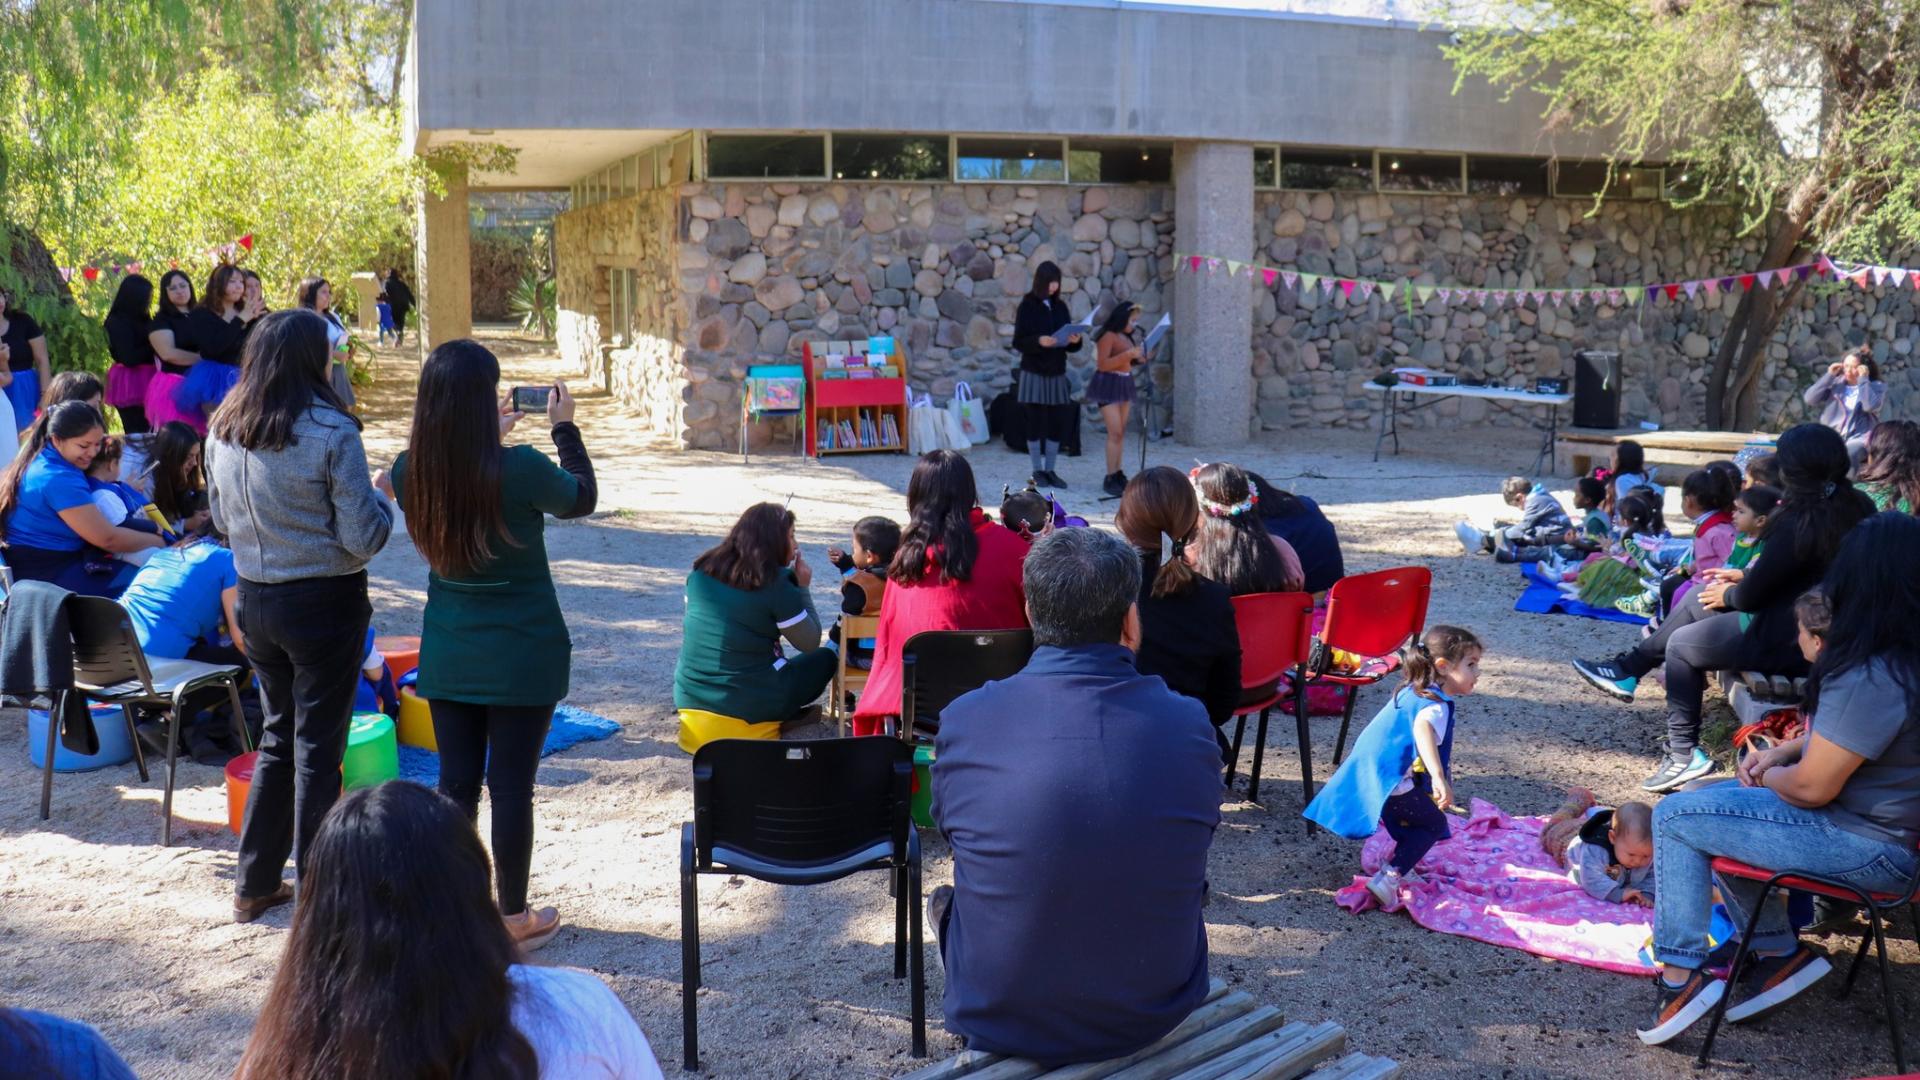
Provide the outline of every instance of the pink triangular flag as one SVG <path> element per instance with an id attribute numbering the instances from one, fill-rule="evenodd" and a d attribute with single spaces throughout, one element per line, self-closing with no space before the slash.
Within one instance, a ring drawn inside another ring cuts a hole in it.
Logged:
<path id="1" fill-rule="evenodd" d="M 1270 288 L 1274 285 L 1279 275 L 1278 271 L 1271 268 L 1263 268 L 1262 273 L 1265 285 Z"/>
<path id="2" fill-rule="evenodd" d="M 1348 279 L 1342 279 L 1339 284 L 1343 297 L 1347 298 L 1351 298 L 1357 284 L 1356 280 Z"/>
<path id="3" fill-rule="evenodd" d="M 1440 288 L 1436 290 L 1436 294 L 1443 304 L 1450 301 L 1451 296 L 1454 290 L 1446 288 Z"/>
<path id="4" fill-rule="evenodd" d="M 1201 256 L 1195 255 L 1188 258 L 1189 271 L 1198 272 L 1203 261 Z"/>
<path id="5" fill-rule="evenodd" d="M 1217 271 L 1221 264 L 1222 260 L 1216 257 L 1209 257 L 1207 261 L 1209 272 Z"/>
<path id="6" fill-rule="evenodd" d="M 1550 298 L 1555 307 L 1560 307 L 1563 303 L 1564 295 L 1562 291 L 1556 291 L 1550 292 Z"/>
<path id="7" fill-rule="evenodd" d="M 1840 276 L 1832 261 L 1822 253 L 1817 259 L 1815 265 L 1818 272 L 1824 274 L 1831 275 L 1836 277 Z"/>
<path id="8" fill-rule="evenodd" d="M 1701 283 L 1705 290 L 1710 301 L 1718 296 L 1718 286 L 1715 279 L 1704 279 Z"/>
<path id="9" fill-rule="evenodd" d="M 1295 288 L 1297 280 L 1297 274 L 1292 271 L 1281 271 L 1281 277 L 1287 288 L 1291 290 Z"/>
<path id="10" fill-rule="evenodd" d="M 1358 283 L 1358 289 L 1361 299 L 1365 300 L 1371 296 L 1375 286 L 1375 282 L 1368 280 L 1363 280 Z"/>
<path id="11" fill-rule="evenodd" d="M 1792 267 L 1782 267 L 1775 271 L 1775 281 L 1776 287 L 1784 287 L 1791 283 L 1793 275 Z"/>
<path id="12" fill-rule="evenodd" d="M 1623 305 L 1625 298 L 1623 290 L 1615 289 L 1608 292 L 1608 297 L 1609 303 L 1615 306 Z"/>
<path id="13" fill-rule="evenodd" d="M 59 272 L 63 282 L 70 282 L 75 272 L 75 268 L 70 267 L 60 267 Z"/>
<path id="14" fill-rule="evenodd" d="M 1329 278 L 1322 278 L 1319 283 L 1322 291 L 1330 295 L 1340 284 L 1339 279 Z"/>

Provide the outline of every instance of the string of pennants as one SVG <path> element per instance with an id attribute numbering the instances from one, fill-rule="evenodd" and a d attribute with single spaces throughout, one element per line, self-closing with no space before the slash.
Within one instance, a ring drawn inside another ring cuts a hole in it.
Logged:
<path id="1" fill-rule="evenodd" d="M 1404 280 L 1356 279 L 1277 268 L 1218 257 L 1175 252 L 1176 265 L 1193 273 L 1225 273 L 1261 280 L 1269 289 L 1278 282 L 1294 293 L 1317 289 L 1329 296 L 1339 292 L 1344 298 L 1365 300 L 1377 291 L 1388 302 L 1401 295 L 1411 316 L 1415 301 L 1423 304 L 1436 297 L 1443 303 L 1459 303 L 1493 307 L 1522 306 L 1530 299 L 1537 308 L 1550 303 L 1556 307 L 1584 302 L 1633 307 L 1665 297 L 1670 303 L 1703 295 L 1712 302 L 1723 293 L 1782 288 L 1817 277 L 1848 281 L 1863 288 L 1888 284 L 1920 290 L 1920 269 L 1837 262 L 1822 254 L 1812 261 L 1764 271 L 1657 284 L 1573 289 L 1496 289 L 1418 284 Z"/>
<path id="2" fill-rule="evenodd" d="M 64 283 L 70 283 L 77 276 L 87 283 L 97 282 L 102 275 L 139 274 L 146 264 L 138 260 L 125 263 L 93 264 L 79 267 L 65 266 L 57 268 Z M 210 247 L 201 254 L 218 262 L 234 262 L 240 252 L 251 252 L 254 247 L 254 235 L 249 233 L 236 240 Z M 180 264 L 177 259 L 168 261 L 169 268 L 178 269 Z"/>

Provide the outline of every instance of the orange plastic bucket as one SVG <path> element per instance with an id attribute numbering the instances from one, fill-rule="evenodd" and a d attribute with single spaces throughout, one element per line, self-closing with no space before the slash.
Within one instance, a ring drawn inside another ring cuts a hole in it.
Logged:
<path id="1" fill-rule="evenodd" d="M 404 636 L 380 636 L 375 638 L 375 648 L 385 657 L 389 671 L 396 681 L 417 668 L 421 641 L 420 637 Z"/>
<path id="2" fill-rule="evenodd" d="M 236 836 L 240 834 L 244 819 L 247 801 L 259 751 L 252 751 L 232 758 L 225 767 L 225 782 L 227 794 L 230 829 Z"/>

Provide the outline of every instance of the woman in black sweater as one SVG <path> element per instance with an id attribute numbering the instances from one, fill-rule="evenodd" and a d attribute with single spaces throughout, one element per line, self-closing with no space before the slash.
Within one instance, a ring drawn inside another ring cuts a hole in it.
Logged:
<path id="1" fill-rule="evenodd" d="M 1032 288 L 1020 304 L 1016 316 L 1012 347 L 1022 355 L 1017 375 L 1016 399 L 1023 407 L 1033 486 L 1067 487 L 1054 470 L 1060 446 L 1071 427 L 1075 407 L 1071 383 L 1066 373 L 1066 354 L 1079 349 L 1082 341 L 1078 334 L 1057 341 L 1055 332 L 1072 321 L 1066 304 L 1058 297 L 1062 274 L 1053 261 L 1042 262 L 1035 270 Z"/>
<path id="2" fill-rule="evenodd" d="M 152 282 L 141 274 L 129 274 L 122 281 L 103 323 L 111 359 L 106 390 L 106 403 L 116 409 L 126 434 L 142 434 L 151 430 L 145 408 L 147 390 L 155 371 L 155 354 L 149 338 L 154 290 Z"/>
<path id="3" fill-rule="evenodd" d="M 1142 634 L 1135 665 L 1143 675 L 1158 675 L 1174 692 L 1197 699 L 1205 705 L 1224 759 L 1231 764 L 1231 748 L 1221 729 L 1240 702 L 1241 647 L 1228 588 L 1198 575 L 1186 561 L 1184 548 L 1198 526 L 1199 506 L 1191 483 L 1176 469 L 1158 465 L 1137 475 L 1127 484 L 1115 518 L 1116 527 L 1141 554 L 1143 574 L 1138 604 Z M 1171 552 L 1162 562 L 1162 537 L 1171 542 Z"/>

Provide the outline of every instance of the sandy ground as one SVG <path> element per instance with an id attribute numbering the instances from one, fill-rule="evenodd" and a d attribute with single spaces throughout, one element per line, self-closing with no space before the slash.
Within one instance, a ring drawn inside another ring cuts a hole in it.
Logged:
<path id="1" fill-rule="evenodd" d="M 808 556 L 818 566 L 859 515 L 883 511 L 903 519 L 907 458 L 875 455 L 830 462 L 667 452 L 637 437 L 607 397 L 584 395 L 580 422 L 601 479 L 601 513 L 548 529 L 555 574 L 575 642 L 572 703 L 619 720 L 621 734 L 548 758 L 540 771 L 534 899 L 559 906 L 568 926 L 539 959 L 593 970 L 608 980 L 638 1017 L 670 1073 L 679 1060 L 677 832 L 690 811 L 688 759 L 676 749 L 670 690 L 686 568 L 748 502 L 791 497 Z M 1555 963 L 1419 929 L 1402 916 L 1345 914 L 1330 898 L 1357 868 L 1358 845 L 1315 832 L 1302 819 L 1294 739 L 1275 725 L 1260 806 L 1231 795 L 1212 849 L 1209 927 L 1213 973 L 1299 1020 L 1343 1022 L 1356 1048 L 1401 1059 L 1418 1075 L 1461 1077 L 1689 1076 L 1693 1037 L 1669 1049 L 1646 1049 L 1630 1034 L 1652 1003 L 1648 981 Z M 0 718 L 14 750 L 0 759 L 0 1002 L 61 1012 L 96 1024 L 143 1077 L 207 1077 L 231 1073 L 286 935 L 286 909 L 247 927 L 228 920 L 235 859 L 218 769 L 181 766 L 174 847 L 158 847 L 160 782 L 141 784 L 130 766 L 56 778 L 52 821 L 37 821 L 38 774 L 28 766 L 21 714 Z M 1514 571 L 1462 555 L 1449 527 L 1459 515 L 1493 516 L 1499 476 L 1532 460 L 1522 436 L 1503 430 L 1489 438 L 1412 432 L 1403 457 L 1371 464 L 1371 438 L 1357 433 L 1284 432 L 1235 459 L 1320 500 L 1340 529 L 1352 571 L 1421 561 L 1436 572 L 1431 619 L 1473 627 L 1490 646 L 1483 680 L 1462 711 L 1455 787 L 1522 813 L 1546 813 L 1570 783 L 1622 800 L 1648 770 L 1660 722 L 1657 697 L 1627 708 L 1603 700 L 1570 677 L 1568 657 L 1609 653 L 1631 629 L 1583 620 L 1513 614 Z M 910 1071 L 906 987 L 890 978 L 891 909 L 878 876 L 789 890 L 735 877 L 701 879 L 706 985 L 701 995 L 702 1058 L 708 1075 L 735 1077 L 875 1077 Z M 1722 1038 L 1715 1073 L 1832 1077 L 1893 1072 L 1873 972 L 1851 1000 L 1833 998 L 1837 977 L 1780 1017 Z M 418 633 L 426 570 L 399 535 L 373 565 L 376 623 L 384 633 Z M 369 453 L 383 465 L 404 445 L 414 368 L 389 352 L 370 400 Z M 1063 461 L 1073 509 L 1107 525 L 1113 504 L 1094 502 L 1102 462 L 1093 456 Z M 993 443 L 972 452 L 983 494 L 1024 479 L 1025 460 Z M 566 374 L 548 352 L 500 340 L 512 382 L 531 383 Z M 960 1048 L 939 1026 L 940 972 L 929 956 L 931 1051 L 942 1057 Z M 1910 936 L 1894 944 L 1904 1013 L 1913 1013 L 1916 951 Z M 951 879 L 946 846 L 927 834 L 928 886 Z M 1152 461 L 1189 467 L 1192 451 L 1156 443 Z M 1330 760 L 1335 724 L 1316 724 L 1316 760 Z M 1362 699 L 1363 717 L 1382 703 L 1379 689 Z"/>

